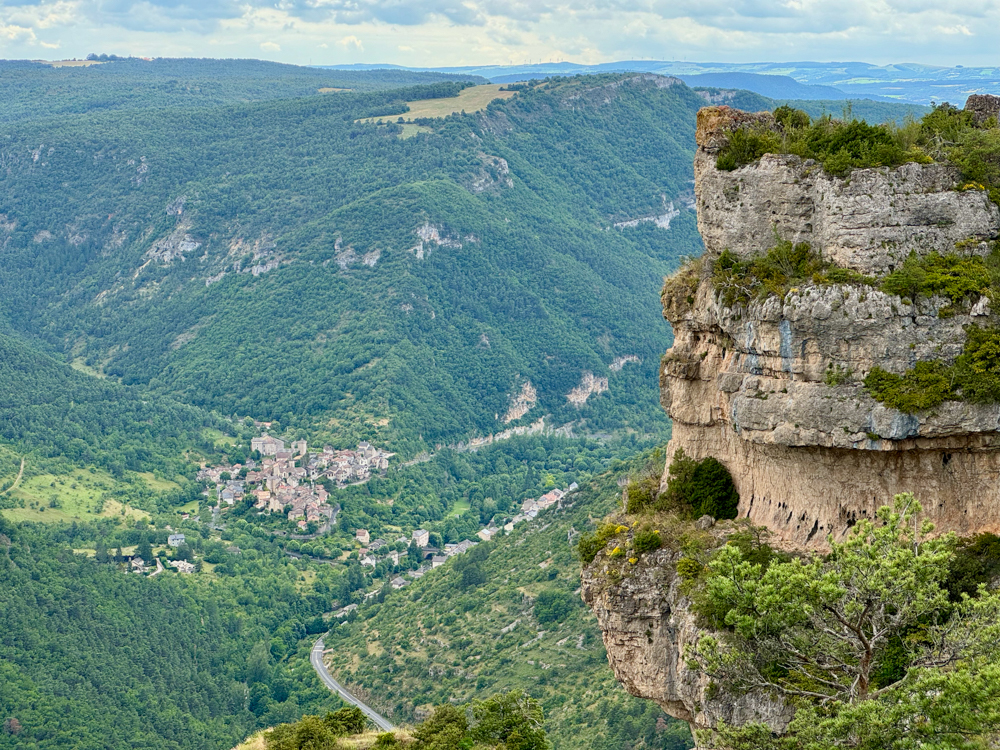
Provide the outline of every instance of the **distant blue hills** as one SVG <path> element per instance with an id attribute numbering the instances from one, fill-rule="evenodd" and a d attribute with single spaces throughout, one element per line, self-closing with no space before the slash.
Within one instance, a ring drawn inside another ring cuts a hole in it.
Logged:
<path id="1" fill-rule="evenodd" d="M 499 84 L 534 78 L 613 72 L 649 72 L 677 76 L 693 87 L 731 88 L 748 90 L 774 99 L 829 100 L 866 99 L 926 104 L 946 101 L 961 106 L 970 94 L 1000 94 L 1000 68 L 977 68 L 933 66 L 914 63 L 905 63 L 881 66 L 860 62 L 724 63 L 703 63 L 672 61 L 634 60 L 591 65 L 564 62 L 498 66 L 473 66 L 406 69 L 479 75 Z M 405 66 L 367 64 L 321 66 L 342 69 L 401 68 Z"/>

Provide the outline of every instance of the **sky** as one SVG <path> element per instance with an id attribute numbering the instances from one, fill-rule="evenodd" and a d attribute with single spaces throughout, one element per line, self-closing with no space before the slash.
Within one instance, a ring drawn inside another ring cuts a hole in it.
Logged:
<path id="1" fill-rule="evenodd" d="M 590 64 L 635 59 L 735 62 L 812 60 L 819 61 L 914 62 L 938 65 L 992 66 L 1000 64 L 995 38 L 1000 25 L 1000 0 L 271 0 L 0 0 L 0 58 L 79 59 L 91 52 L 152 57 L 249 57 L 301 64 L 386 63 L 432 67 L 562 61 Z"/>

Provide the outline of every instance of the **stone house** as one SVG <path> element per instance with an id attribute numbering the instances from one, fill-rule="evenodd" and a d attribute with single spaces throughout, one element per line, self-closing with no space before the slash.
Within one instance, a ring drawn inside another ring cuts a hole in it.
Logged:
<path id="1" fill-rule="evenodd" d="M 265 435 L 261 437 L 251 439 L 251 451 L 257 451 L 263 456 L 275 456 L 280 451 L 284 451 L 285 447 L 284 442 L 279 439 Z"/>

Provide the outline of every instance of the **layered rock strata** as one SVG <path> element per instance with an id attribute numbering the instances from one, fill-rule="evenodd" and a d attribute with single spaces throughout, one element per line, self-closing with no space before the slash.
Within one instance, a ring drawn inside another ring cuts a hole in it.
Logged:
<path id="1" fill-rule="evenodd" d="M 791 711 L 783 702 L 762 691 L 734 694 L 721 689 L 699 671 L 689 667 L 685 655 L 687 648 L 695 646 L 704 633 L 698 626 L 675 570 L 681 553 L 662 548 L 642 557 L 635 566 L 623 561 L 617 562 L 602 554 L 582 575 L 583 598 L 595 613 L 604 634 L 604 641 L 616 678 L 630 694 L 656 701 L 667 713 L 689 723 L 694 731 L 712 729 L 722 720 L 731 725 L 740 725 L 752 721 L 764 721 L 776 732 L 782 731 L 791 718 Z M 623 576 L 616 575 L 620 567 L 629 567 Z"/>
<path id="2" fill-rule="evenodd" d="M 911 253 L 957 252 L 986 255 L 1000 232 L 1000 211 L 981 189 L 962 190 L 956 169 L 938 164 L 856 170 L 846 179 L 826 174 L 820 165 L 788 155 L 768 156 L 729 173 L 715 169 L 715 159 L 731 128 L 746 117 L 721 108 L 706 108 L 699 114 L 696 192 L 699 227 L 707 249 L 701 263 L 666 283 L 663 311 L 674 327 L 675 344 L 664 358 L 661 375 L 662 402 L 675 424 L 667 460 L 680 448 L 695 459 L 714 455 L 730 469 L 740 493 L 740 515 L 771 529 L 779 539 L 798 546 L 823 546 L 829 533 L 840 539 L 859 517 L 870 517 L 897 492 L 915 491 L 937 528 L 967 534 L 982 530 L 1000 531 L 1000 406 L 950 402 L 913 416 L 884 406 L 867 394 L 860 381 L 876 366 L 900 374 L 922 360 L 952 361 L 962 351 L 966 326 L 1000 324 L 986 297 L 954 314 L 943 297 L 913 303 L 866 285 L 809 285 L 747 305 L 727 306 L 711 281 L 711 262 L 725 249 L 745 258 L 762 254 L 779 239 L 807 243 L 827 261 L 875 278 L 891 271 Z"/>
<path id="3" fill-rule="evenodd" d="M 956 170 L 946 165 L 918 165 L 854 171 L 847 179 L 827 175 L 820 165 L 788 155 L 770 155 L 731 172 L 716 170 L 716 157 L 735 127 L 777 127 L 769 113 L 744 113 L 712 106 L 699 112 L 695 169 L 699 228 L 706 246 L 705 256 L 667 281 L 663 296 L 664 314 L 674 327 L 675 340 L 661 367 L 661 401 L 674 422 L 666 464 L 679 449 L 697 460 L 712 455 L 729 468 L 740 494 L 739 516 L 769 529 L 780 545 L 793 550 L 823 549 L 829 534 L 841 539 L 859 518 L 870 517 L 897 492 L 914 491 L 939 530 L 1000 532 L 1000 405 L 951 402 L 911 415 L 879 404 L 866 391 L 861 380 L 876 366 L 901 375 L 920 360 L 951 362 L 962 352 L 968 325 L 998 326 L 1000 319 L 985 296 L 957 308 L 944 298 L 905 300 L 870 285 L 805 284 L 780 297 L 729 306 L 712 281 L 712 264 L 725 249 L 745 259 L 765 252 L 781 240 L 807 243 L 827 261 L 877 279 L 896 268 L 910 253 L 955 252 L 985 256 L 1000 236 L 1000 212 L 978 185 L 964 190 Z M 700 729 L 762 720 L 780 734 L 789 719 L 790 709 L 767 694 L 729 695 L 686 664 L 685 650 L 703 636 L 675 574 L 678 553 L 663 549 L 624 564 L 605 549 L 583 573 L 583 597 L 597 616 L 614 674 L 631 694 L 654 700 L 668 713 Z M 978 116 L 998 102 L 975 102 Z"/>

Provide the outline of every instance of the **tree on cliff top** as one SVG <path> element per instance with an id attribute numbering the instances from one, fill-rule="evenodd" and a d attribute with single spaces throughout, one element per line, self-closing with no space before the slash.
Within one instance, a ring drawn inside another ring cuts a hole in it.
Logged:
<path id="1" fill-rule="evenodd" d="M 876 522 L 862 519 L 843 543 L 830 542 L 831 554 L 762 565 L 750 563 L 736 546 L 725 546 L 711 563 L 706 592 L 713 605 L 726 612 L 725 623 L 732 631 L 721 638 L 705 636 L 690 655 L 711 678 L 739 690 L 761 689 L 779 694 L 798 709 L 784 736 L 776 739 L 765 724 L 720 728 L 721 745 L 735 750 L 857 748 L 885 749 L 989 747 L 989 736 L 1000 729 L 1000 593 L 980 587 L 975 598 L 964 593 L 957 602 L 950 601 L 945 586 L 955 553 L 955 535 L 928 538 L 932 525 L 918 522 L 920 508 L 912 494 L 897 495 L 894 506 L 880 509 Z"/>

